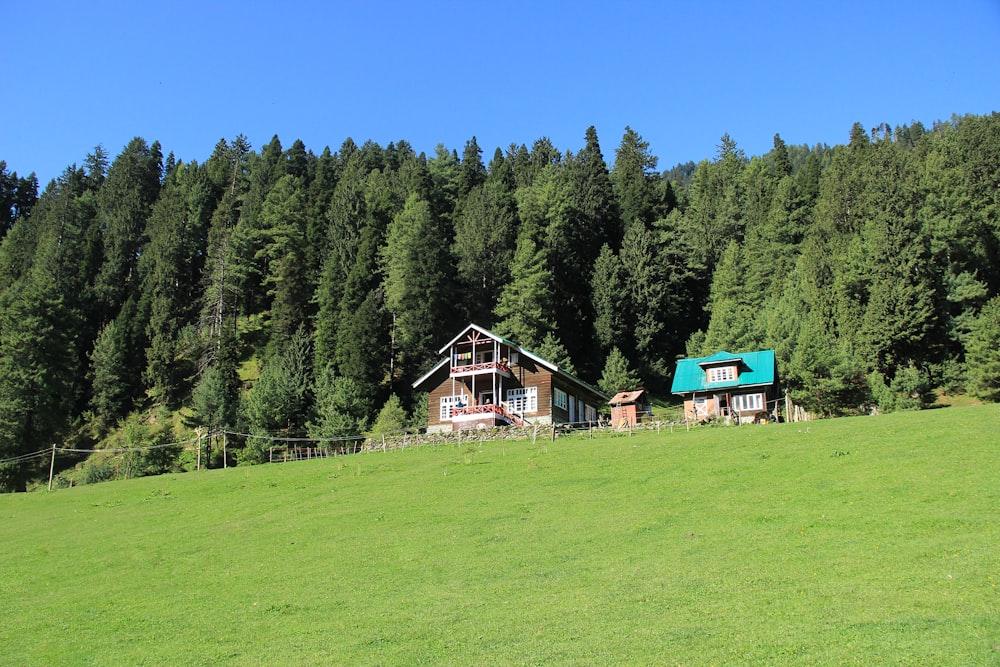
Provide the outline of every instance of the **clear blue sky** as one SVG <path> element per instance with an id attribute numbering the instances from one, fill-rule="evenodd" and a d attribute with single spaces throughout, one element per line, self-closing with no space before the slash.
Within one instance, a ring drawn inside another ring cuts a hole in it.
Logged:
<path id="1" fill-rule="evenodd" d="M 21 175 L 36 171 L 42 185 L 101 144 L 113 159 L 134 135 L 158 141 L 179 159 L 205 161 L 219 139 L 245 134 L 257 150 L 277 134 L 286 148 L 298 137 L 317 155 L 327 144 L 335 151 L 347 137 L 385 144 L 403 139 L 430 156 L 439 142 L 458 151 L 475 135 L 487 162 L 496 148 L 548 136 L 560 150 L 580 150 L 586 128 L 594 124 L 609 165 L 627 124 L 648 140 L 661 169 L 714 156 L 721 134 L 728 132 L 749 156 L 769 151 L 776 131 L 790 144 L 845 143 L 855 120 L 868 127 L 947 119 L 954 113 L 986 114 L 1000 109 L 1000 0 L 817 2 L 520 1 L 392 2 L 283 1 L 266 3 L 202 0 L 104 2 L 0 0 L 0 158 Z"/>

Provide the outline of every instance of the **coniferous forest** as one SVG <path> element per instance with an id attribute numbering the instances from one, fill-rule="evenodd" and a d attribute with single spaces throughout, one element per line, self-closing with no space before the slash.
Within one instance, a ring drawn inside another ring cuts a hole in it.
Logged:
<path id="1" fill-rule="evenodd" d="M 434 155 L 417 154 L 407 142 L 358 145 L 350 139 L 317 155 L 300 141 L 254 147 L 242 136 L 220 141 L 203 164 L 179 162 L 158 143 L 135 138 L 113 158 L 100 146 L 40 191 L 36 178 L 0 171 L 0 489 L 23 490 L 49 463 L 28 455 L 48 448 L 169 442 L 184 428 L 319 438 L 349 435 L 425 423 L 426 405 L 410 384 L 439 360 L 437 350 L 470 321 L 488 327 L 610 391 L 619 378 L 632 376 L 653 392 L 666 396 L 677 356 L 774 348 L 783 385 L 798 404 L 821 415 L 922 408 L 943 391 L 1000 401 L 1000 113 L 897 127 L 847 128 L 843 145 L 791 146 L 776 135 L 770 153 L 749 157 L 725 134 L 712 159 L 662 170 L 639 133 L 629 128 L 607 156 L 591 126 L 575 151 L 544 139 L 484 155 L 473 136 L 460 153 L 439 146 Z M 242 462 L 258 462 L 265 453 L 248 440 L 235 456 Z"/>

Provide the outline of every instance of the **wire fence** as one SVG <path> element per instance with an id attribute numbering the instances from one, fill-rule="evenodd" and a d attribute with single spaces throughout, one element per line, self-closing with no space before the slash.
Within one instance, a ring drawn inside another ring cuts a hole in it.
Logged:
<path id="1" fill-rule="evenodd" d="M 561 435 L 586 433 L 592 438 L 604 435 L 641 432 L 654 430 L 658 433 L 697 429 L 721 423 L 731 423 L 731 415 L 723 415 L 716 419 L 693 419 L 680 408 L 663 415 L 642 414 L 633 422 L 613 424 L 608 419 L 544 424 L 530 423 L 519 426 L 480 427 L 471 429 L 428 432 L 422 428 L 410 428 L 374 435 L 356 435 L 323 437 L 252 433 L 223 429 L 215 429 L 184 440 L 131 447 L 95 448 L 62 447 L 55 445 L 49 448 L 0 459 L 0 465 L 15 465 L 50 458 L 49 485 L 51 490 L 57 455 L 104 454 L 110 456 L 141 453 L 172 448 L 196 452 L 196 469 L 201 470 L 203 453 L 207 462 L 213 443 L 222 440 L 221 467 L 229 467 L 228 442 L 231 437 L 243 445 L 252 440 L 268 442 L 266 462 L 285 462 L 428 445 L 482 443 L 499 440 L 536 440 L 540 437 L 554 440 Z M 787 421 L 804 421 L 812 417 L 782 397 L 766 403 L 766 413 L 777 417 L 780 408 L 785 407 Z"/>

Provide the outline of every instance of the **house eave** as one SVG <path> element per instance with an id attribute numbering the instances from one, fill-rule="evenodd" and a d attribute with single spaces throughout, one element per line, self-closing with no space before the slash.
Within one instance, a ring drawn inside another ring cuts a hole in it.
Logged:
<path id="1" fill-rule="evenodd" d="M 417 388 L 442 368 L 445 364 L 449 363 L 449 358 L 444 358 L 423 376 L 413 382 L 412 386 L 415 390 Z"/>
<path id="2" fill-rule="evenodd" d="M 711 386 L 692 389 L 673 391 L 672 394 L 680 396 L 699 393 L 717 393 L 721 391 L 728 391 L 770 387 L 775 385 L 777 382 L 763 382 L 759 383 L 740 385 L 727 385 Z"/>

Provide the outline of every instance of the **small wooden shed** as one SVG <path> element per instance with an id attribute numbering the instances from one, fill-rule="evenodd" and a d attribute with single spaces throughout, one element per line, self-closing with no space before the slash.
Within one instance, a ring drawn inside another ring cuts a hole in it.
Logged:
<path id="1" fill-rule="evenodd" d="M 619 392 L 609 401 L 612 417 L 611 423 L 616 428 L 624 428 L 637 425 L 642 416 L 651 413 L 645 390 L 641 388 L 636 390 Z"/>

